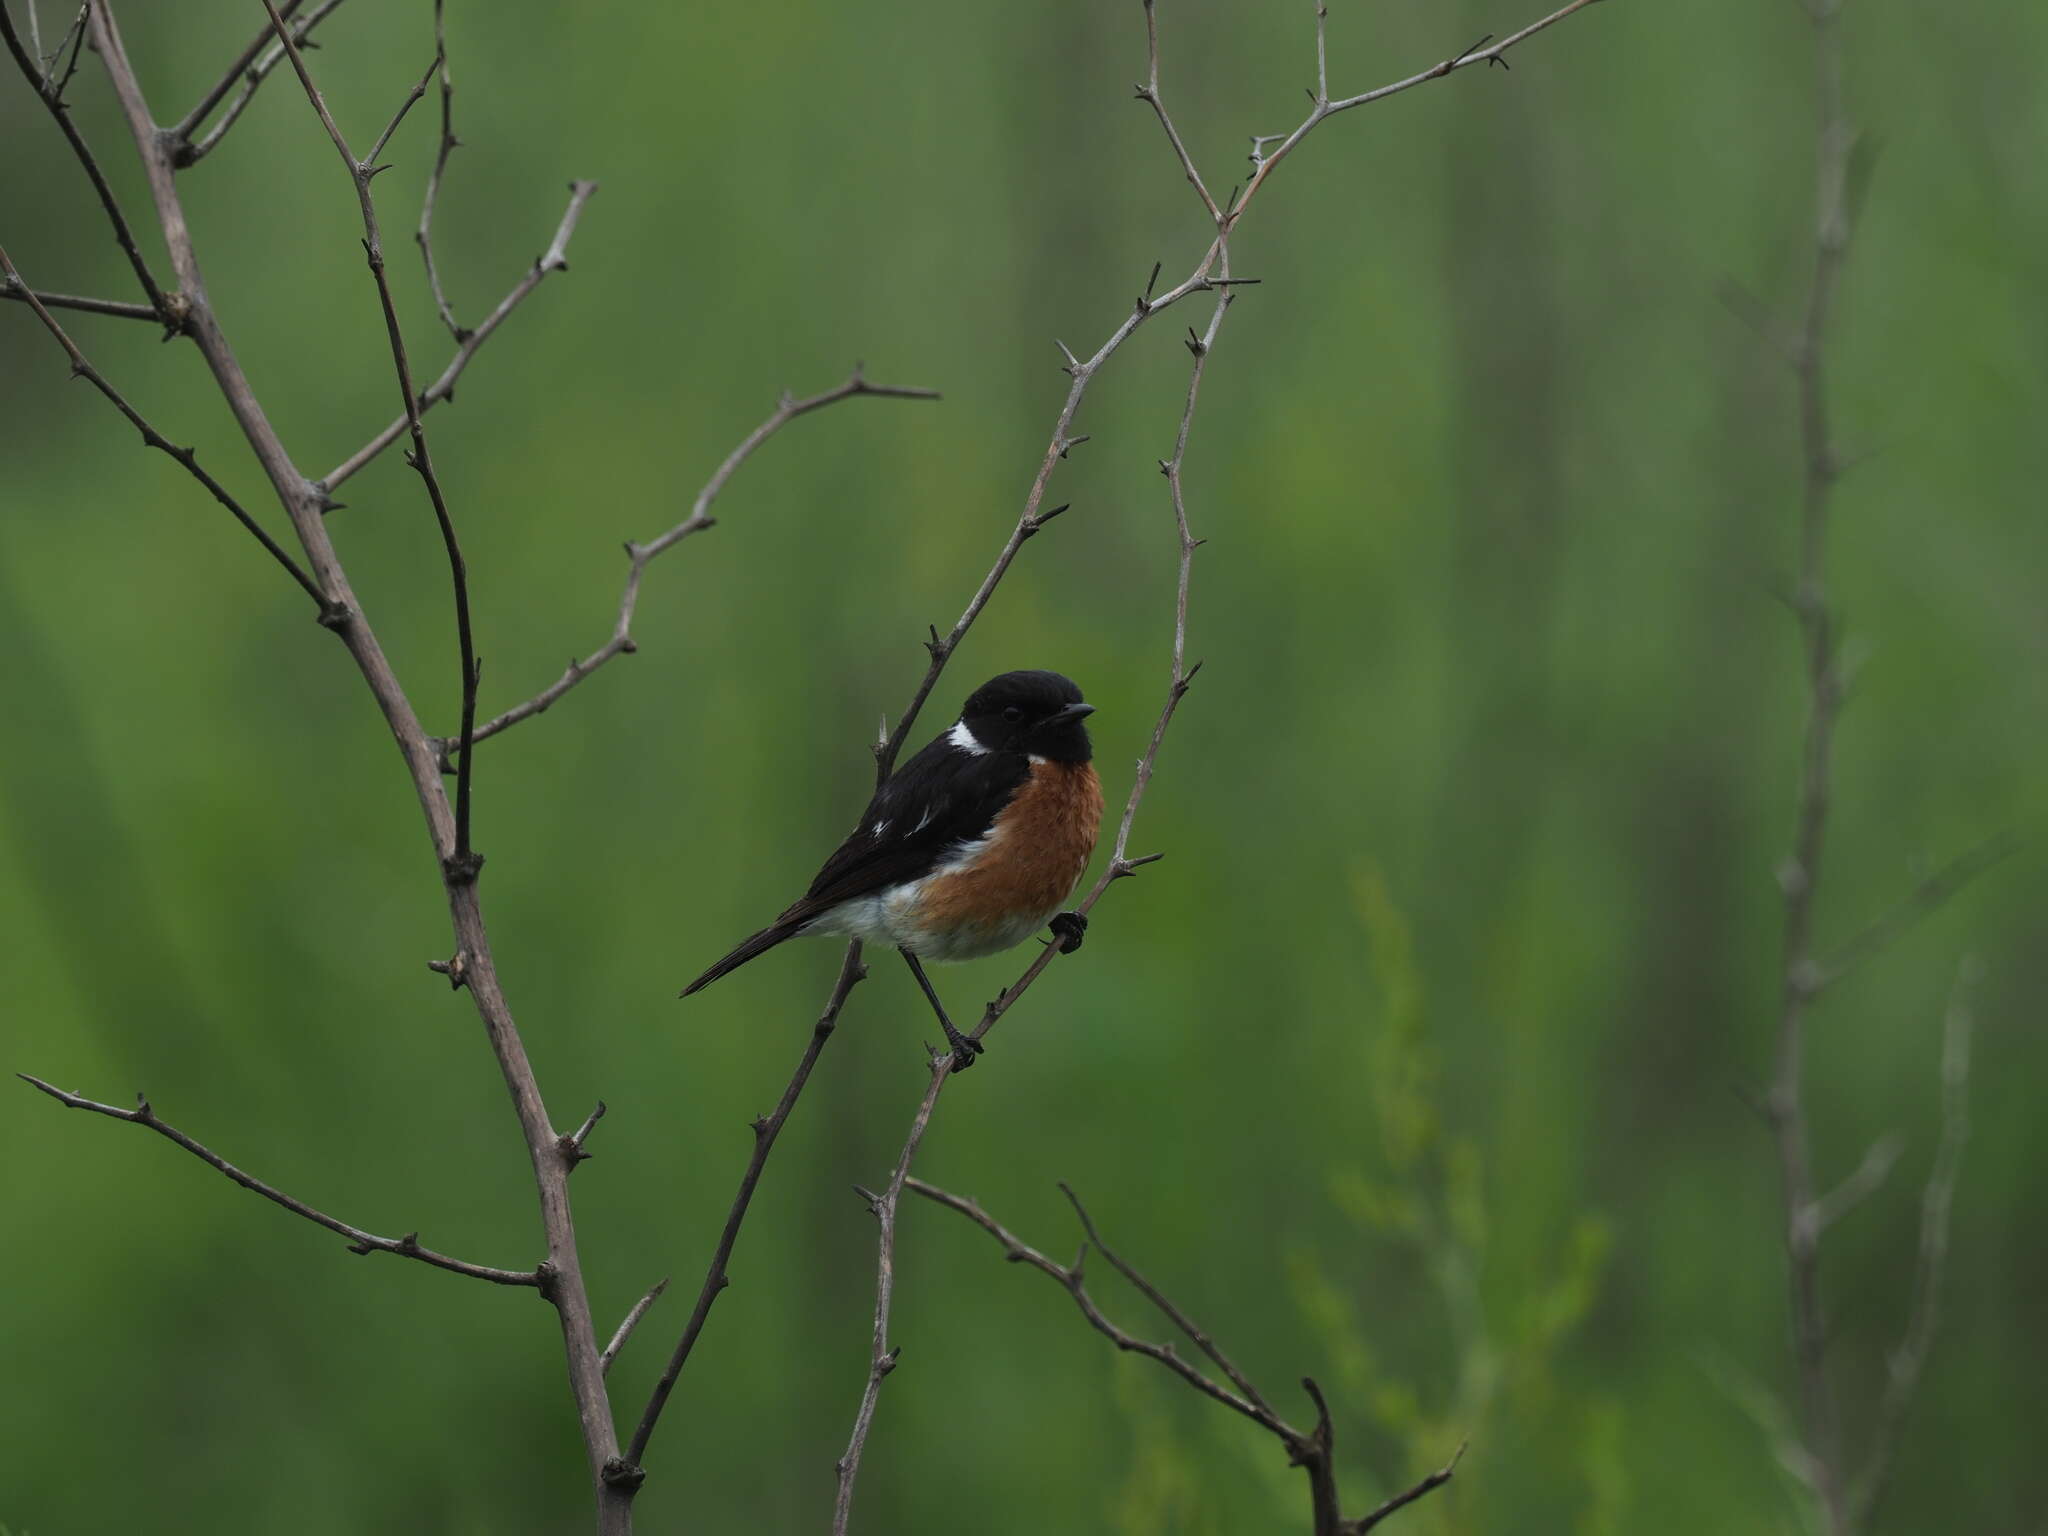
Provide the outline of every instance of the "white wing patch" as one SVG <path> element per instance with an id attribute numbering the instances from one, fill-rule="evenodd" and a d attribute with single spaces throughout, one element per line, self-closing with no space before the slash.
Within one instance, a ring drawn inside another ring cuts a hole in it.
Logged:
<path id="1" fill-rule="evenodd" d="M 989 749 L 979 742 L 964 720 L 955 723 L 948 733 L 948 739 L 955 748 L 975 755 L 986 755 Z"/>
<path id="2" fill-rule="evenodd" d="M 878 842 L 882 840 L 890 824 L 890 820 L 884 819 L 876 824 L 872 830 L 871 836 Z"/>

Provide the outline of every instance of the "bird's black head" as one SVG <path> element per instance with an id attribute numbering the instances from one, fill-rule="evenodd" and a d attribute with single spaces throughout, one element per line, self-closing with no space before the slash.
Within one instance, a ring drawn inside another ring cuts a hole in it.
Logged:
<path id="1" fill-rule="evenodd" d="M 1050 671 L 1027 670 L 1002 674 L 980 687 L 968 698 L 951 736 L 956 745 L 972 750 L 1018 752 L 1062 762 L 1089 762 L 1093 751 L 1083 720 L 1094 708 L 1083 701 L 1080 689 L 1068 678 Z"/>

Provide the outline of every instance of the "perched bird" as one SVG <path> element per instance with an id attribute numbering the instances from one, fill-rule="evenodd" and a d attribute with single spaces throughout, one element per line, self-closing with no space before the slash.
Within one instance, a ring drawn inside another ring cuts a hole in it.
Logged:
<path id="1" fill-rule="evenodd" d="M 855 829 L 826 861 L 807 891 L 770 926 L 746 939 L 683 990 L 686 997 L 793 936 L 834 934 L 898 948 L 938 1016 L 959 1070 L 971 1065 L 983 1046 L 960 1032 L 947 1016 L 920 962 L 974 959 L 1013 947 L 1042 927 L 1051 929 L 1065 954 L 1080 948 L 1087 919 L 1063 908 L 1087 865 L 1098 835 L 1103 801 L 1084 720 L 1093 710 L 1070 679 L 1049 671 L 1013 671 L 994 678 L 967 698 L 957 722 L 903 765 L 877 790 Z"/>

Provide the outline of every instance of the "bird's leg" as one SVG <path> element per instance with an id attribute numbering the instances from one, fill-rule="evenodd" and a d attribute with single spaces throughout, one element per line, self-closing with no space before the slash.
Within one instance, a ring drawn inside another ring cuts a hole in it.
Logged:
<path id="1" fill-rule="evenodd" d="M 935 1012 L 953 1052 L 954 1071 L 963 1071 L 974 1064 L 975 1058 L 985 1050 L 981 1042 L 962 1034 L 949 1019 L 917 956 L 906 947 L 899 950 Z"/>
<path id="2" fill-rule="evenodd" d="M 1088 922 L 1087 915 L 1077 911 L 1066 911 L 1058 914 L 1049 921 L 1048 928 L 1058 939 L 1058 948 L 1062 954 L 1073 954 L 1082 946 Z"/>

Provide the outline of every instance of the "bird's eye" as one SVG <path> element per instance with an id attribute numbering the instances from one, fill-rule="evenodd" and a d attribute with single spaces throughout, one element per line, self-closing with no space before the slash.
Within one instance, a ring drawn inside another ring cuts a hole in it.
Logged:
<path id="1" fill-rule="evenodd" d="M 1005 721 L 1013 724 L 1022 720 L 1024 711 L 1019 707 L 1010 705 L 1003 710 L 1002 715 Z"/>

